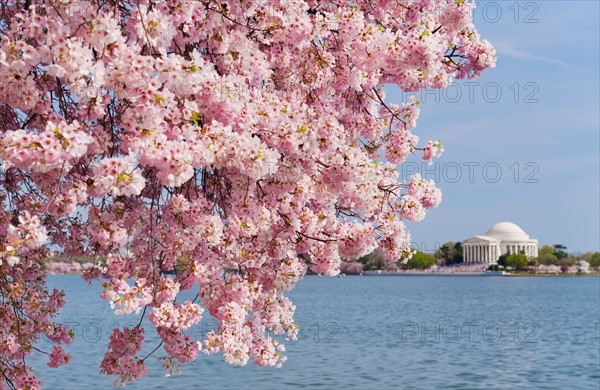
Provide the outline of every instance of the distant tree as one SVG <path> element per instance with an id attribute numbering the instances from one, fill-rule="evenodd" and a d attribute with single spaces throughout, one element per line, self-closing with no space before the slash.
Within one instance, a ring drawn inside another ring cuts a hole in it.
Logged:
<path id="1" fill-rule="evenodd" d="M 364 270 L 363 271 L 364 267 L 363 263 L 356 261 L 345 261 L 340 264 L 340 272 L 347 275 L 359 275 L 363 274 Z"/>
<path id="2" fill-rule="evenodd" d="M 359 258 L 360 259 L 356 260 L 362 264 L 363 264 L 364 269 L 367 270 L 371 269 L 368 264 L 369 260 L 369 255 L 365 255 Z"/>
<path id="3" fill-rule="evenodd" d="M 554 265 L 558 264 L 558 259 L 554 254 L 550 253 L 544 253 L 546 254 L 539 255 L 538 258 L 538 264 L 550 265 Z"/>
<path id="4" fill-rule="evenodd" d="M 462 242 L 456 242 L 454 247 L 455 251 L 453 259 L 453 263 L 455 264 L 464 262 L 463 261 L 463 247 Z"/>
<path id="5" fill-rule="evenodd" d="M 390 263 L 392 264 L 386 264 L 385 268 L 383 268 L 387 271 L 396 271 L 400 268 L 394 263 Z"/>
<path id="6" fill-rule="evenodd" d="M 544 245 L 543 247 L 539 248 L 538 252 L 538 256 L 539 255 L 549 254 L 556 255 L 556 254 L 554 249 L 555 248 L 549 245 Z"/>
<path id="7" fill-rule="evenodd" d="M 600 252 L 586 252 L 584 253 L 580 253 L 576 255 L 571 254 L 570 260 L 574 260 L 574 263 L 579 263 L 583 261 L 588 262 L 591 268 L 595 268 L 600 267 Z"/>
<path id="8" fill-rule="evenodd" d="M 463 253 L 462 255 L 463 248 L 461 242 L 454 242 L 450 241 L 445 243 L 436 251 L 435 258 L 442 260 L 444 265 L 448 265 L 455 264 L 463 262 Z"/>
<path id="9" fill-rule="evenodd" d="M 560 266 L 560 267 L 562 273 L 566 273 L 568 271 L 569 267 L 569 266 L 564 264 Z"/>
<path id="10" fill-rule="evenodd" d="M 376 250 L 371 253 L 367 255 L 361 257 L 358 261 L 363 264 L 364 270 L 376 270 L 385 269 L 388 262 L 385 259 L 383 255 L 380 251 Z"/>
<path id="11" fill-rule="evenodd" d="M 566 259 L 569 259 L 569 255 L 566 251 L 566 246 L 559 244 L 553 246 L 545 245 L 538 250 L 538 256 L 537 260 L 538 264 L 549 265 L 560 265 L 564 263 Z"/>
<path id="12" fill-rule="evenodd" d="M 571 256 L 576 258 L 575 259 L 580 261 L 583 260 L 588 262 L 589 263 L 592 258 L 594 254 L 594 252 L 586 252 L 582 254 L 577 255 L 579 256 L 573 256 L 573 255 Z"/>
<path id="13" fill-rule="evenodd" d="M 545 245 L 540 248 L 539 247 L 538 254 L 540 256 L 546 254 L 550 254 L 555 255 L 555 248 L 549 245 Z"/>
<path id="14" fill-rule="evenodd" d="M 435 264 L 435 257 L 433 254 L 429 254 L 417 251 L 407 263 L 403 265 L 403 268 L 408 269 L 425 269 L 429 268 Z"/>
<path id="15" fill-rule="evenodd" d="M 518 253 L 516 254 L 512 254 L 507 256 L 505 260 L 505 262 L 506 266 L 511 267 L 518 270 L 522 270 L 523 268 L 527 266 L 528 262 L 527 256 L 523 253 Z"/>
<path id="16" fill-rule="evenodd" d="M 572 266 L 577 262 L 576 259 L 571 257 L 566 257 L 568 258 L 563 258 L 558 260 L 558 265 L 561 265 Z"/>
<path id="17" fill-rule="evenodd" d="M 498 265 L 501 266 L 507 266 L 506 261 L 508 254 L 504 254 L 500 256 L 497 262 Z"/>
<path id="18" fill-rule="evenodd" d="M 555 251 L 555 254 L 558 259 L 558 260 L 565 259 L 569 257 L 569 253 L 567 252 L 566 251 L 567 247 L 561 244 L 554 244 L 553 247 Z"/>
<path id="19" fill-rule="evenodd" d="M 441 260 L 443 264 L 448 265 L 452 256 L 454 248 L 454 242 L 450 241 L 445 243 L 437 250 L 435 254 L 436 258 Z"/>
<path id="20" fill-rule="evenodd" d="M 590 267 L 599 268 L 600 266 L 600 252 L 594 252 L 589 260 Z"/>

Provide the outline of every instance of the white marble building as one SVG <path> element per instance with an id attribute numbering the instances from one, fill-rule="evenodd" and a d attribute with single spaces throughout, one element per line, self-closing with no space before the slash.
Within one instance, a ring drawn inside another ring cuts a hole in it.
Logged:
<path id="1" fill-rule="evenodd" d="M 491 264 L 496 263 L 500 256 L 504 254 L 525 253 L 528 258 L 534 258 L 538 256 L 538 240 L 530 238 L 519 226 L 510 222 L 501 222 L 496 224 L 484 235 L 480 235 L 472 237 L 463 241 L 463 258 L 464 263 L 476 263 Z"/>

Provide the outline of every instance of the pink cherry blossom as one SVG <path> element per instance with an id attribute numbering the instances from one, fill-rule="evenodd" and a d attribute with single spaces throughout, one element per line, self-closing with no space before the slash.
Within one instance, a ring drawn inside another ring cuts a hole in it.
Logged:
<path id="1" fill-rule="evenodd" d="M 136 167 L 133 159 L 125 158 L 110 158 L 102 160 L 100 164 L 93 167 L 94 180 L 92 186 L 93 195 L 101 197 L 109 193 L 114 197 L 122 195 L 126 196 L 133 195 L 139 195 L 145 186 L 145 180 L 140 172 Z"/>
<path id="2" fill-rule="evenodd" d="M 75 2 L 42 0 L 31 3 L 7 2 L 0 13 L 0 161 L 0 319 L 0 388 L 41 388 L 41 381 L 29 370 L 28 359 L 33 353 L 48 353 L 51 368 L 68 363 L 70 357 L 60 346 L 74 339 L 68 327 L 53 321 L 64 303 L 64 292 L 45 288 L 47 273 L 82 273 L 85 280 L 102 279 L 102 297 L 117 315 L 137 314 L 141 325 L 112 331 L 100 372 L 114 376 L 120 386 L 146 375 L 147 356 L 141 356 L 146 315 L 162 340 L 160 345 L 151 345 L 169 375 L 202 353 L 221 353 L 225 362 L 280 367 L 285 361 L 285 342 L 297 337 L 300 329 L 294 321 L 295 305 L 285 296 L 308 271 L 329 275 L 360 267 L 352 261 L 378 248 L 389 261 L 411 257 L 410 236 L 404 221 L 419 221 L 441 201 L 441 190 L 415 173 L 407 182 L 400 179 L 397 167 L 413 154 L 429 162 L 444 151 L 439 141 L 421 142 L 418 135 L 419 101 L 414 100 L 391 102 L 384 87 L 391 84 L 405 92 L 448 87 L 456 78 L 474 78 L 496 63 L 492 45 L 480 37 L 471 21 L 473 1 L 379 0 L 368 2 L 297 1 L 277 3 L 252 0 L 241 2 L 123 0 L 117 8 L 109 2 L 89 0 Z M 198 341 L 190 336 L 206 310 L 219 324 Z M 50 353 L 35 347 L 42 335 L 53 343 Z M 179 293 L 195 289 L 195 299 L 182 302 Z M 89 263 L 81 265 L 72 258 L 85 258 Z"/>
<path id="3" fill-rule="evenodd" d="M 53 346 L 50 354 L 49 355 L 49 359 L 48 366 L 54 368 L 64 365 L 70 362 L 71 358 L 71 355 L 67 354 L 62 348 L 57 346 Z"/>

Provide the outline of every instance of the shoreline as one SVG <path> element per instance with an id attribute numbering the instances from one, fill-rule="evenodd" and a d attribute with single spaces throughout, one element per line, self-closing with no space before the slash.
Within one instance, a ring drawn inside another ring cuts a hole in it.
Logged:
<path id="1" fill-rule="evenodd" d="M 524 273 L 487 274 L 484 272 L 409 272 L 389 272 L 367 271 L 362 276 L 474 276 L 497 277 L 600 277 L 600 272 L 597 272 L 585 274 L 563 273 L 558 274 L 548 273 L 540 273 L 536 274 Z M 345 275 L 348 276 L 355 276 L 353 275 Z"/>
<path id="2" fill-rule="evenodd" d="M 434 271 L 402 271 L 404 272 L 392 271 L 370 270 L 359 275 L 351 274 L 341 274 L 338 276 L 428 276 L 441 276 L 445 277 L 456 276 L 474 276 L 497 277 L 600 277 L 600 272 L 580 273 L 525 273 L 505 273 L 497 271 L 450 271 L 446 272 Z M 73 266 L 65 267 L 47 267 L 46 271 L 48 275 L 81 275 L 83 270 L 90 268 L 91 264 L 82 267 Z M 306 275 L 321 276 L 310 273 Z"/>

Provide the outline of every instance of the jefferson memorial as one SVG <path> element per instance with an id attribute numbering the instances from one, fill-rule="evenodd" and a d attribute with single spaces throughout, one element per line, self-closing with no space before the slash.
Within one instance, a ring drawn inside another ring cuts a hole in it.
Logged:
<path id="1" fill-rule="evenodd" d="M 514 254 L 522 252 L 526 254 L 528 258 L 534 258 L 538 256 L 538 240 L 530 238 L 518 225 L 510 222 L 501 222 L 496 224 L 484 235 L 478 235 L 470 238 L 463 241 L 463 258 L 465 263 L 484 263 L 491 264 L 496 263 L 500 256 L 506 254 Z"/>

